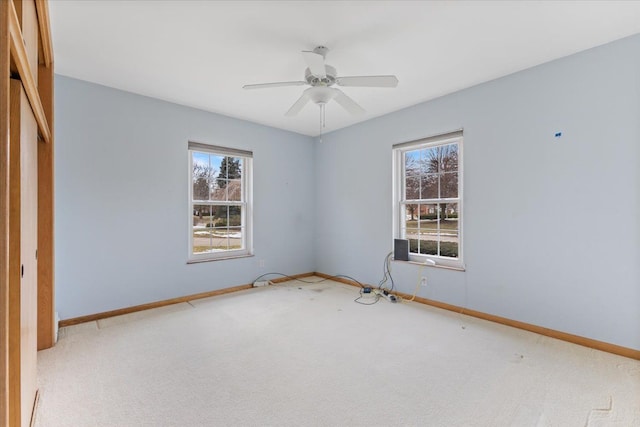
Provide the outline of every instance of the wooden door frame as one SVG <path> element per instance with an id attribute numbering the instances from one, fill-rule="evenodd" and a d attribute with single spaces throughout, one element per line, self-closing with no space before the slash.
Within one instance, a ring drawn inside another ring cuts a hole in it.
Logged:
<path id="1" fill-rule="evenodd" d="M 10 6 L 9 2 L 0 1 L 0 150 L 0 425 L 9 425 L 9 387 L 8 383 L 9 371 L 8 335 L 9 327 L 9 297 L 8 293 L 9 271 L 9 156 L 9 116 L 10 58 L 10 38 L 8 26 Z"/>
<path id="2" fill-rule="evenodd" d="M 47 0 L 34 0 L 38 18 L 39 40 L 39 63 L 37 73 L 40 84 L 36 85 L 26 55 L 20 25 L 17 18 L 16 7 L 21 2 L 16 0 L 0 0 L 0 425 L 9 426 L 9 410 L 11 399 L 9 388 L 9 373 L 12 368 L 9 364 L 9 278 L 11 254 L 9 250 L 9 209 L 10 181 L 9 177 L 10 145 L 9 127 L 10 117 L 10 80 L 12 73 L 18 74 L 22 81 L 38 124 L 39 133 L 44 143 L 38 144 L 38 168 L 42 175 L 38 182 L 38 220 L 43 222 L 38 227 L 39 250 L 38 275 L 38 350 L 54 346 L 55 335 L 54 308 L 53 173 L 53 53 Z"/>
<path id="3" fill-rule="evenodd" d="M 44 114 L 49 125 L 50 138 L 48 142 L 41 140 L 38 144 L 38 350 L 49 348 L 55 344 L 55 336 L 56 326 L 55 322 L 54 249 L 54 139 L 54 75 L 48 18 L 47 3 L 43 0 L 36 0 L 36 7 L 40 22 L 43 14 L 46 23 L 44 33 L 42 21 L 40 24 L 40 33 L 41 45 L 50 47 L 42 49 L 44 61 L 38 64 L 38 89 Z"/>
<path id="4" fill-rule="evenodd" d="M 18 73 L 38 125 L 39 135 L 42 143 L 38 144 L 38 221 L 38 238 L 39 242 L 38 253 L 38 350 L 52 347 L 55 343 L 54 258 L 54 181 L 53 152 L 53 53 L 47 0 L 27 0 L 34 2 L 38 21 L 38 70 L 32 70 L 28 61 L 21 30 L 19 16 L 14 6 L 20 6 L 23 0 L 7 1 L 7 25 L 2 27 L 8 29 L 9 44 L 11 57 L 9 72 Z M 38 84 L 33 76 L 38 75 Z"/>

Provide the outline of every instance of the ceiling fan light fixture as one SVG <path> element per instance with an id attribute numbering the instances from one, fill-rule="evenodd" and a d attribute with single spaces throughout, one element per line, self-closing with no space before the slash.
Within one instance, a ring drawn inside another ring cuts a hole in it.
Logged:
<path id="1" fill-rule="evenodd" d="M 335 90 L 329 87 L 321 86 L 317 86 L 308 89 L 311 101 L 318 105 L 322 104 L 326 104 L 334 98 L 337 94 Z"/>

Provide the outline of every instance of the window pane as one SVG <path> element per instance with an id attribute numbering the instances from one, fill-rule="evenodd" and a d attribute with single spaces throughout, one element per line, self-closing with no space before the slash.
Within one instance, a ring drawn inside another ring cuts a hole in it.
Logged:
<path id="1" fill-rule="evenodd" d="M 449 203 L 445 205 L 445 209 L 441 211 L 443 212 L 443 218 L 448 221 L 455 221 L 457 225 L 457 223 L 458 219 L 458 203 Z"/>
<path id="2" fill-rule="evenodd" d="M 233 180 L 229 180 L 221 178 L 217 178 L 212 182 L 211 189 L 211 200 L 216 201 L 242 201 L 242 181 L 238 179 Z"/>
<path id="3" fill-rule="evenodd" d="M 458 203 L 450 203 L 452 204 L 441 205 L 444 206 L 440 223 L 440 239 L 441 243 L 440 254 L 441 256 L 457 258 L 458 256 L 459 236 Z"/>
<path id="4" fill-rule="evenodd" d="M 228 227 L 228 222 L 229 206 L 211 206 L 212 214 L 211 219 L 212 227 Z"/>
<path id="5" fill-rule="evenodd" d="M 448 172 L 441 175 L 440 182 L 440 189 L 442 198 L 458 198 L 458 172 Z"/>
<path id="6" fill-rule="evenodd" d="M 192 230 L 193 236 L 193 247 L 192 249 L 193 253 L 197 253 L 208 252 L 211 247 L 211 210 L 209 206 L 201 205 L 193 205 L 193 226 Z"/>
<path id="7" fill-rule="evenodd" d="M 421 175 L 431 174 L 439 173 L 439 147 L 433 147 L 421 150 Z"/>
<path id="8" fill-rule="evenodd" d="M 409 251 L 413 253 L 418 253 L 418 244 L 417 244 L 419 237 L 419 230 L 416 228 L 410 228 L 412 229 L 407 228 L 405 234 L 404 238 L 409 240 Z"/>
<path id="9" fill-rule="evenodd" d="M 220 178 L 216 178 L 211 184 L 210 200 L 215 201 L 227 201 L 227 196 L 226 192 L 227 182 L 225 179 Z"/>
<path id="10" fill-rule="evenodd" d="M 211 174 L 211 168 L 209 164 L 209 155 L 205 153 L 193 152 L 192 155 L 192 170 L 193 200 L 208 200 L 209 186 Z"/>
<path id="11" fill-rule="evenodd" d="M 228 250 L 228 230 L 225 226 L 221 228 L 214 228 L 212 231 L 212 250 L 217 251 L 224 251 Z"/>
<path id="12" fill-rule="evenodd" d="M 439 234 L 438 219 L 438 204 L 423 204 L 420 208 L 420 221 L 419 225 L 420 231 L 419 239 L 416 243 L 419 248 L 419 253 L 433 255 L 437 255 L 438 246 L 437 246 Z"/>
<path id="13" fill-rule="evenodd" d="M 438 204 L 421 204 L 420 207 L 420 215 L 421 227 L 428 228 L 437 228 L 436 226 L 438 215 L 437 217 Z"/>
<path id="14" fill-rule="evenodd" d="M 404 221 L 407 228 L 417 227 L 417 221 L 419 213 L 418 208 L 419 205 L 415 204 L 405 204 L 404 207 Z"/>
<path id="15" fill-rule="evenodd" d="M 228 226 L 242 226 L 242 207 L 240 206 L 229 206 L 228 212 L 229 216 L 228 222 Z"/>
<path id="16" fill-rule="evenodd" d="M 229 241 L 229 249 L 242 249 L 243 245 L 242 244 L 242 227 L 230 227 L 227 232 Z"/>
<path id="17" fill-rule="evenodd" d="M 421 199 L 435 199 L 439 197 L 438 192 L 438 185 L 439 179 L 438 174 L 427 174 L 421 177 Z"/>
<path id="18" fill-rule="evenodd" d="M 226 156 L 224 157 L 220 156 L 216 156 L 215 158 L 217 162 L 216 164 L 219 165 L 219 171 L 220 169 L 219 177 L 223 179 L 237 179 L 241 178 L 242 168 L 242 159 L 238 158 L 230 157 Z"/>
<path id="19" fill-rule="evenodd" d="M 410 253 L 415 253 L 433 255 L 437 255 L 437 244 L 438 242 L 426 236 L 421 236 L 413 234 L 409 239 L 409 245 Z"/>
<path id="20" fill-rule="evenodd" d="M 228 180 L 226 185 L 227 189 L 227 200 L 232 201 L 241 201 L 242 197 L 242 181 L 239 179 L 235 179 L 231 180 Z"/>
<path id="21" fill-rule="evenodd" d="M 449 172 L 458 170 L 458 148 L 457 144 L 449 144 L 447 145 L 439 146 L 428 148 L 421 150 L 421 166 L 422 174 L 432 173 Z"/>
<path id="22" fill-rule="evenodd" d="M 193 200 L 202 201 L 208 201 L 209 188 L 209 184 L 207 180 L 202 178 L 194 179 L 193 186 Z"/>
<path id="23" fill-rule="evenodd" d="M 207 223 L 211 220 L 211 207 L 206 205 L 201 205 L 193 204 L 193 226 L 200 226 L 205 227 Z"/>
<path id="24" fill-rule="evenodd" d="M 243 163 L 241 158 L 230 158 L 230 163 L 228 171 L 228 175 L 227 178 L 230 179 L 241 179 L 242 177 L 242 171 Z"/>
<path id="25" fill-rule="evenodd" d="M 405 152 L 405 176 L 416 176 L 420 175 L 420 150 Z"/>
<path id="26" fill-rule="evenodd" d="M 209 167 L 209 154 L 207 153 L 194 151 L 193 153 L 192 151 L 192 162 L 194 165 L 197 164 Z"/>
<path id="27" fill-rule="evenodd" d="M 223 164 L 224 156 L 214 155 L 216 154 L 210 154 L 210 163 L 213 173 L 212 179 L 224 178 L 223 179 L 227 177 L 223 170 Z"/>
<path id="28" fill-rule="evenodd" d="M 437 240 L 433 240 L 433 239 L 425 236 L 420 238 L 419 242 L 419 248 L 420 254 L 433 255 L 437 255 L 438 251 L 438 244 Z"/>
<path id="29" fill-rule="evenodd" d="M 458 144 L 447 144 L 449 145 L 442 146 L 441 149 L 440 172 L 447 172 L 458 171 Z"/>
<path id="30" fill-rule="evenodd" d="M 202 253 L 206 253 L 211 251 L 211 240 L 209 235 L 209 231 L 200 231 L 194 232 L 193 245 L 193 253 L 195 254 Z"/>
<path id="31" fill-rule="evenodd" d="M 420 198 L 420 178 L 416 176 L 407 177 L 405 183 L 405 200 L 414 200 Z"/>

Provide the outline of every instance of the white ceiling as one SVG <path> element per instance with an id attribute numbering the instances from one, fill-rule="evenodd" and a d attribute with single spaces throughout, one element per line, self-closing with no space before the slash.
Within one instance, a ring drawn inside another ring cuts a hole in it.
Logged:
<path id="1" fill-rule="evenodd" d="M 283 116 L 305 87 L 284 87 L 249 91 L 242 89 L 243 84 L 303 80 L 306 66 L 300 52 L 321 44 L 330 48 L 326 62 L 337 68 L 339 76 L 395 74 L 400 82 L 397 88 L 341 88 L 368 111 L 364 116 L 352 117 L 335 103 L 327 105 L 325 133 L 595 46 L 640 32 L 640 1 L 252 1 L 79 1 L 51 0 L 50 7 L 56 73 L 124 90 L 308 135 L 319 134 L 319 108 L 311 103 L 296 117 Z"/>

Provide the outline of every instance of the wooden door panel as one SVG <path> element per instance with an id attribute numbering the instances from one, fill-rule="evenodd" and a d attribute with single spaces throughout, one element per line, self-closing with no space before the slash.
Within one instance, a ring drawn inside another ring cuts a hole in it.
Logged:
<path id="1" fill-rule="evenodd" d="M 21 310 L 21 343 L 22 373 L 22 400 L 24 404 L 22 408 L 22 425 L 27 427 L 30 423 L 37 386 L 37 271 L 37 244 L 38 224 L 37 220 L 38 206 L 37 145 L 37 124 L 26 95 L 22 90 L 21 97 L 22 120 L 21 135 L 21 210 L 22 224 L 21 231 L 22 237 L 21 256 L 25 269 L 22 279 Z"/>
<path id="2" fill-rule="evenodd" d="M 21 83 L 11 80 L 10 87 L 10 187 L 9 213 L 10 233 L 9 244 L 10 259 L 9 272 L 9 411 L 10 425 L 20 425 L 22 416 L 21 409 L 21 334 L 20 330 L 21 318 L 21 256 L 17 255 L 21 253 L 21 214 L 20 210 L 21 204 L 20 166 L 21 160 L 20 156 L 21 98 Z"/>
<path id="3" fill-rule="evenodd" d="M 9 378 L 11 393 L 10 411 L 11 425 L 26 427 L 30 424 L 36 392 L 37 356 L 37 182 L 37 125 L 28 100 L 19 81 L 11 80 L 11 112 L 10 131 L 11 135 L 10 170 L 11 187 L 10 208 L 10 247 L 14 256 L 18 261 L 13 263 L 10 275 L 9 291 L 10 295 L 10 373 Z"/>

